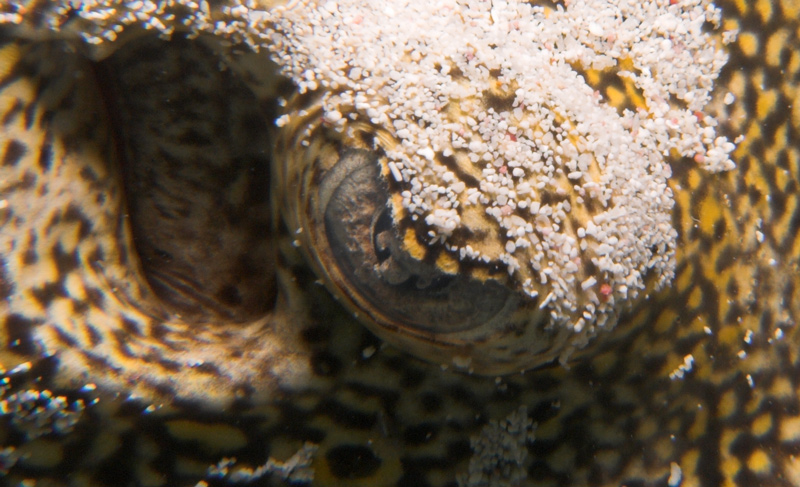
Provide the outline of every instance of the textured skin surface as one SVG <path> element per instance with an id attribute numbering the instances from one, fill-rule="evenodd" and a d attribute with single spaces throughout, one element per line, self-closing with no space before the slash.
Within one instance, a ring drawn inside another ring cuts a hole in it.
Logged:
<path id="1" fill-rule="evenodd" d="M 799 315 L 800 146 L 800 54 L 797 50 L 800 9 L 796 2 L 723 2 L 725 21 L 742 29 L 718 91 L 735 93 L 725 131 L 746 136 L 735 153 L 738 169 L 712 178 L 693 166 L 674 164 L 675 225 L 679 232 L 678 267 L 675 283 L 631 311 L 612 334 L 568 370 L 557 366 L 497 380 L 451 373 L 383 346 L 337 306 L 293 251 L 287 235 L 276 236 L 278 285 L 289 299 L 269 315 L 273 325 L 208 322 L 199 328 L 166 326 L 170 310 L 158 309 L 131 254 L 131 237 L 120 224 L 122 200 L 105 115 L 91 84 L 58 77 L 64 72 L 41 60 L 59 46 L 30 47 L 5 41 L 0 52 L 0 198 L 8 201 L 0 213 L 3 366 L 34 359 L 34 369 L 14 382 L 19 388 L 42 376 L 35 386 L 100 400 L 72 434 L 27 442 L 8 425 L 2 433 L 2 442 L 32 453 L 7 475 L 10 486 L 25 478 L 38 478 L 41 485 L 193 485 L 219 457 L 234 455 L 244 464 L 262 464 L 268 456 L 287 458 L 307 440 L 321 445 L 314 463 L 317 485 L 454 485 L 454 474 L 465 471 L 471 455 L 469 441 L 489 419 L 501 419 L 524 403 L 538 427 L 527 465 L 530 485 L 667 485 L 671 462 L 681 466 L 683 486 L 800 485 L 800 423 L 798 334 L 795 323 Z M 149 402 L 124 399 L 133 392 L 166 398 L 183 393 L 188 399 L 148 413 Z M 253 377 L 270 377 L 273 402 L 265 403 L 245 387 Z M 77 390 L 88 380 L 104 385 L 127 384 L 121 396 Z M 117 327 L 91 328 L 94 316 L 128 316 Z M 695 367 L 682 379 L 669 379 L 690 353 Z M 62 51 L 53 63 L 80 63 L 90 79 L 85 62 Z M 174 44 L 186 56 L 213 57 L 211 52 Z M 94 360 L 93 350 L 115 358 L 125 369 Z M 59 355 L 42 360 L 34 336 Z M 225 411 L 201 410 L 202 401 L 228 403 Z M 278 369 L 276 365 L 308 363 L 308 371 Z M 199 345 L 204 337 L 226 345 L 208 350 Z M 225 378 L 237 377 L 243 381 L 218 390 Z M 271 353 L 289 349 L 295 355 L 274 357 Z M 278 340 L 293 346 L 267 348 Z M 208 397 L 191 396 L 206 387 Z"/>

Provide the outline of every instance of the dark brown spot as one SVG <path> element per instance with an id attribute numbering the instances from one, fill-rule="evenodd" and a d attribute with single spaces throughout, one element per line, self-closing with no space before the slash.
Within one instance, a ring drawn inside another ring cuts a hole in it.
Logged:
<path id="1" fill-rule="evenodd" d="M 88 258 L 90 265 L 94 266 L 104 261 L 104 253 L 102 247 L 98 245 L 89 253 Z"/>
<path id="2" fill-rule="evenodd" d="M 726 245 L 719 253 L 719 255 L 715 262 L 715 270 L 717 273 L 721 273 L 735 263 L 740 251 L 730 245 Z"/>
<path id="3" fill-rule="evenodd" d="M 89 310 L 90 306 L 86 301 L 80 300 L 71 300 L 72 314 L 76 316 L 81 316 L 85 314 Z"/>
<path id="4" fill-rule="evenodd" d="M 88 335 L 89 341 L 92 347 L 95 347 L 102 343 L 102 336 L 99 331 L 95 327 L 91 325 L 87 325 L 86 330 Z"/>
<path id="5" fill-rule="evenodd" d="M 318 407 L 319 413 L 328 416 L 333 421 L 339 425 L 347 428 L 363 430 L 369 430 L 373 428 L 377 421 L 377 413 L 368 413 L 337 401 L 336 399 L 329 399 L 320 403 Z"/>
<path id="6" fill-rule="evenodd" d="M 115 349 L 119 353 L 128 358 L 137 358 L 134 353 L 132 353 L 127 344 L 129 340 L 127 334 L 121 330 L 114 330 L 112 334 L 114 338 Z"/>
<path id="7" fill-rule="evenodd" d="M 217 292 L 216 297 L 218 299 L 222 302 L 230 306 L 240 305 L 242 302 L 242 298 L 237 287 L 233 284 L 228 284 L 224 286 Z"/>
<path id="8" fill-rule="evenodd" d="M 717 240 L 722 240 L 727 232 L 727 226 L 725 218 L 720 218 L 715 222 L 713 230 L 714 234 L 714 238 Z"/>
<path id="9" fill-rule="evenodd" d="M 339 359 L 330 353 L 322 351 L 313 355 L 311 361 L 313 370 L 315 374 L 326 377 L 335 376 L 341 368 L 341 363 Z"/>
<path id="10" fill-rule="evenodd" d="M 157 360 L 157 362 L 161 368 L 165 369 L 168 372 L 179 372 L 183 366 L 177 362 L 161 358 Z"/>
<path id="11" fill-rule="evenodd" d="M 437 435 L 439 430 L 438 426 L 432 423 L 420 423 L 422 424 L 408 426 L 403 434 L 403 440 L 406 444 L 414 446 L 415 445 L 419 445 L 427 443 L 434 439 Z"/>
<path id="12" fill-rule="evenodd" d="M 361 445 L 341 445 L 330 449 L 325 456 L 331 471 L 335 477 L 345 479 L 354 479 L 368 477 L 377 471 L 382 462 L 369 447 Z"/>
<path id="13" fill-rule="evenodd" d="M 39 157 L 37 162 L 39 167 L 43 172 L 47 172 L 52 167 L 53 157 L 53 151 L 51 142 L 46 142 L 40 147 Z"/>
<path id="14" fill-rule="evenodd" d="M 26 247 L 22 255 L 22 259 L 23 265 L 31 265 L 36 263 L 39 259 L 35 249 L 36 243 L 36 236 L 32 231 L 29 236 L 29 240 L 25 247 Z"/>
<path id="15" fill-rule="evenodd" d="M 492 91 L 487 90 L 482 93 L 487 107 L 494 109 L 494 111 L 498 113 L 507 112 L 513 110 L 514 106 L 515 95 L 513 93 L 508 95 L 504 96 Z"/>
<path id="16" fill-rule="evenodd" d="M 121 326 L 123 330 L 132 335 L 139 336 L 143 335 L 138 324 L 135 320 L 130 319 L 126 317 L 121 317 Z"/>
<path id="17" fill-rule="evenodd" d="M 6 144 L 2 158 L 2 166 L 16 166 L 22 158 L 27 152 L 27 147 L 23 144 L 15 139 L 12 139 Z"/>
<path id="18" fill-rule="evenodd" d="M 73 338 L 66 333 L 60 328 L 54 327 L 53 329 L 57 337 L 59 343 L 65 348 L 76 348 L 78 344 Z"/>
<path id="19" fill-rule="evenodd" d="M 220 371 L 214 364 L 205 362 L 192 366 L 192 370 L 198 371 L 198 372 L 213 376 L 218 377 L 222 375 Z"/>
<path id="20" fill-rule="evenodd" d="M 459 179 L 463 181 L 468 188 L 476 188 L 480 187 L 480 182 L 473 176 L 462 170 L 453 156 L 446 156 L 439 154 L 437 158 L 440 162 L 456 175 Z"/>
<path id="21" fill-rule="evenodd" d="M 77 222 L 79 226 L 79 230 L 78 235 L 81 240 L 87 237 L 92 232 L 93 225 L 90 219 L 85 215 L 80 207 L 74 204 L 70 204 L 65 212 L 63 216 L 63 221 L 68 222 Z"/>
<path id="22" fill-rule="evenodd" d="M 324 343 L 330 340 L 331 328 L 320 324 L 315 324 L 302 330 L 301 335 L 306 343 L 311 344 L 315 344 Z"/>
<path id="23" fill-rule="evenodd" d="M 5 327 L 8 340 L 6 347 L 15 351 L 28 355 L 33 355 L 38 351 L 32 336 L 32 331 L 38 323 L 19 314 L 12 314 L 5 318 Z"/>
<path id="24" fill-rule="evenodd" d="M 60 283 L 52 283 L 46 283 L 42 286 L 31 290 L 31 293 L 35 299 L 43 308 L 47 308 L 57 297 L 68 297 L 63 287 Z"/>
<path id="25" fill-rule="evenodd" d="M 8 274 L 6 270 L 6 263 L 4 258 L 0 257 L 0 301 L 3 301 L 9 298 L 14 291 L 14 284 L 10 280 Z"/>
<path id="26" fill-rule="evenodd" d="M 77 250 L 70 252 L 65 252 L 60 242 L 54 245 L 52 249 L 51 254 L 57 270 L 59 277 L 63 278 L 64 276 L 80 267 L 80 262 Z"/>
<path id="27" fill-rule="evenodd" d="M 89 286 L 85 286 L 84 292 L 85 292 L 88 303 L 95 308 L 100 310 L 104 309 L 104 295 L 102 291 L 96 288 Z"/>
<path id="28" fill-rule="evenodd" d="M 87 166 L 83 166 L 80 170 L 79 174 L 82 179 L 87 182 L 94 183 L 98 181 L 98 177 L 94 170 Z"/>
<path id="29" fill-rule="evenodd" d="M 420 400 L 425 412 L 431 413 L 435 413 L 441 410 L 442 404 L 442 399 L 439 395 L 429 392 L 422 395 Z"/>

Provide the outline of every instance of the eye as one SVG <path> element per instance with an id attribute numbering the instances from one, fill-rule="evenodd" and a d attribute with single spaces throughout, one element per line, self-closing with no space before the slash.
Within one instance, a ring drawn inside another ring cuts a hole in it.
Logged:
<path id="1" fill-rule="evenodd" d="M 518 306 L 518 298 L 511 290 L 494 281 L 481 282 L 441 270 L 429 259 L 419 259 L 410 255 L 392 219 L 387 203 L 389 196 L 385 181 L 380 177 L 379 166 L 374 156 L 366 151 L 349 151 L 344 155 L 323 182 L 321 188 L 323 194 L 330 192 L 330 198 L 323 202 L 325 234 L 332 259 L 325 264 L 329 267 L 333 265 L 347 283 L 356 302 L 377 320 L 418 333 L 454 333 L 472 329 L 488 323 L 508 321 L 511 312 Z"/>
<path id="2" fill-rule="evenodd" d="M 349 149 L 343 151 L 319 177 L 318 198 L 301 194 L 300 199 L 306 201 L 308 216 L 301 234 L 307 234 L 307 252 L 332 291 L 363 322 L 381 337 L 406 351 L 431 361 L 459 366 L 478 372 L 494 373 L 521 368 L 518 357 L 524 355 L 527 364 L 540 353 L 539 362 L 551 360 L 550 348 L 544 319 L 535 304 L 495 279 L 480 280 L 459 271 L 459 264 L 442 250 L 418 241 L 412 228 L 401 230 L 393 219 L 390 202 L 391 194 L 376 153 L 361 149 Z M 535 344 L 512 346 L 523 335 Z M 443 269 L 439 258 L 452 259 L 453 268 Z"/>

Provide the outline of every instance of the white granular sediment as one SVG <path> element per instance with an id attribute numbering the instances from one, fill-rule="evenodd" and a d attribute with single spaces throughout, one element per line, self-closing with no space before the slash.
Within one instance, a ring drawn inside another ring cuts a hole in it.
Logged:
<path id="1" fill-rule="evenodd" d="M 621 304 L 635 297 L 646 287 L 645 275 L 652 272 L 659 287 L 673 278 L 676 233 L 671 224 L 672 194 L 667 182 L 672 170 L 665 159 L 671 152 L 692 158 L 711 172 L 733 168 L 729 155 L 735 145 L 716 135 L 716 119 L 702 111 L 710 99 L 713 82 L 727 58 L 716 39 L 703 30 L 709 24 L 719 24 L 720 12 L 707 1 L 655 2 L 596 0 L 566 3 L 549 12 L 521 1 L 343 1 L 300 5 L 277 13 L 271 48 L 286 73 L 294 79 L 301 92 L 325 87 L 324 106 L 330 124 L 346 135 L 350 118 L 388 129 L 399 143 L 386 148 L 391 176 L 404 186 L 402 207 L 394 216 L 424 221 L 431 243 L 440 242 L 461 259 L 502 264 L 525 292 L 540 298 L 555 322 L 589 333 L 597 326 L 611 325 Z M 609 105 L 578 71 L 617 69 L 617 75 L 632 80 L 646 102 L 635 111 L 620 111 Z M 496 239 L 477 243 L 467 237 L 489 228 Z"/>
<path id="2" fill-rule="evenodd" d="M 115 37 L 122 28 L 133 24 L 168 35 L 175 29 L 211 34 L 256 48 L 267 48 L 301 92 L 323 90 L 324 124 L 350 137 L 354 120 L 390 133 L 395 143 L 385 147 L 388 176 L 402 186 L 402 203 L 395 211 L 395 218 L 409 218 L 424 224 L 431 243 L 440 243 L 461 260 L 506 267 L 511 280 L 549 311 L 553 322 L 586 334 L 613 324 L 620 307 L 646 290 L 646 275 L 659 287 L 674 277 L 676 232 L 671 223 L 673 196 L 667 183 L 672 171 L 666 159 L 671 153 L 686 157 L 712 172 L 731 169 L 734 144 L 716 134 L 717 120 L 704 111 L 720 69 L 728 59 L 721 46 L 735 38 L 736 32 L 715 34 L 707 25 L 718 27 L 721 13 L 707 0 L 656 1 L 608 0 L 565 1 L 549 11 L 518 0 L 382 0 L 296 1 L 236 0 L 210 8 L 206 1 L 127 1 L 97 0 L 78 10 L 86 42 L 99 44 Z M 633 82 L 644 101 L 636 110 L 617 110 L 586 82 L 581 71 L 610 71 Z M 54 30 L 77 21 L 54 8 L 45 16 Z M 18 11 L 0 8 L 0 23 L 24 23 Z M 291 122 L 291 111 L 277 120 L 280 127 Z"/>
<path id="3" fill-rule="evenodd" d="M 520 485 L 527 477 L 526 460 L 528 456 L 527 445 L 534 442 L 536 426 L 527 414 L 527 409 L 523 406 L 500 421 L 492 420 L 482 428 L 480 435 L 471 438 L 470 444 L 473 454 L 470 460 L 467 472 L 457 476 L 458 487 L 508 487 Z"/>

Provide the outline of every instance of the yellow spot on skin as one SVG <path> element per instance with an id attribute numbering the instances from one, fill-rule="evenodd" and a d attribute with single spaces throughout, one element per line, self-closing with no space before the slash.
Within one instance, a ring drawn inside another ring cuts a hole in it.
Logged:
<path id="1" fill-rule="evenodd" d="M 790 51 L 787 66 L 787 72 L 794 73 L 798 72 L 800 69 L 800 54 L 796 51 Z M 789 93 L 793 93 L 796 88 L 796 85 L 788 85 L 783 87 L 785 91 Z"/>
<path id="2" fill-rule="evenodd" d="M 723 458 L 721 466 L 721 470 L 724 476 L 730 479 L 735 478 L 741 467 L 739 460 L 734 456 L 730 454 L 731 450 L 731 447 L 739 436 L 738 431 L 732 430 L 725 430 L 720 441 L 720 452 Z"/>
<path id="3" fill-rule="evenodd" d="M 682 186 L 679 191 L 674 181 L 669 184 L 673 189 L 676 205 L 681 208 L 689 208 L 691 203 L 690 192 L 685 190 Z M 687 277 L 685 271 L 682 275 L 679 271 L 673 285 L 678 289 L 685 290 L 687 286 L 691 284 L 690 276 Z M 690 245 L 679 245 L 677 249 L 678 259 L 684 259 L 686 255 L 691 255 L 692 249 L 692 242 L 688 242 Z M 694 222 L 691 218 L 685 218 L 681 227 L 675 229 L 682 234 L 688 234 Z M 685 278 L 689 277 L 689 281 Z"/>
<path id="4" fill-rule="evenodd" d="M 632 58 L 628 57 L 627 57 L 620 59 L 618 63 L 619 69 L 619 70 L 628 71 L 634 71 L 636 68 Z"/>
<path id="5" fill-rule="evenodd" d="M 436 262 L 436 266 L 441 270 L 446 273 L 451 274 L 457 274 L 459 266 L 458 265 L 458 261 L 451 253 L 441 252 L 437 258 Z"/>
<path id="6" fill-rule="evenodd" d="M 707 409 L 703 408 L 704 409 L 698 409 L 692 425 L 688 432 L 688 438 L 693 441 L 700 438 L 707 433 L 708 429 L 708 414 Z"/>
<path id="7" fill-rule="evenodd" d="M 654 331 L 660 334 L 668 332 L 675 324 L 678 317 L 677 313 L 670 309 L 665 309 L 664 312 L 659 315 L 657 320 L 654 326 Z"/>
<path id="8" fill-rule="evenodd" d="M 689 272 L 680 272 L 677 277 L 673 285 L 675 289 L 681 292 L 687 289 L 691 285 L 692 281 L 692 274 Z M 680 249 L 677 251 L 679 252 L 682 250 Z"/>
<path id="9" fill-rule="evenodd" d="M 13 44 L 10 44 L 0 49 L 0 78 L 5 79 L 14 68 L 20 56 L 19 47 Z"/>
<path id="10" fill-rule="evenodd" d="M 405 231 L 403 243 L 404 248 L 412 258 L 419 260 L 423 260 L 426 254 L 426 248 L 419 244 L 416 234 L 413 229 L 409 228 Z"/>
<path id="11" fill-rule="evenodd" d="M 726 326 L 719 331 L 718 335 L 718 341 L 723 344 L 733 347 L 738 347 L 742 340 L 742 330 L 735 326 Z"/>
<path id="12" fill-rule="evenodd" d="M 731 389 L 723 394 L 717 406 L 718 408 L 718 412 L 717 414 L 720 419 L 726 419 L 731 415 L 736 412 L 737 406 L 737 402 L 735 394 Z"/>
<path id="13" fill-rule="evenodd" d="M 704 176 L 699 173 L 698 170 L 692 170 L 688 175 L 688 180 L 689 188 L 687 189 L 693 190 L 698 188 L 704 177 Z"/>
<path id="14" fill-rule="evenodd" d="M 790 147 L 786 149 L 786 154 L 788 161 L 788 165 L 792 173 L 792 180 L 800 179 L 800 171 L 797 170 L 800 169 L 800 150 L 794 147 Z"/>
<path id="15" fill-rule="evenodd" d="M 758 52 L 759 48 L 759 44 L 758 39 L 752 32 L 742 32 L 739 37 L 738 44 L 743 52 L 747 57 L 751 57 L 755 56 Z"/>
<path id="16" fill-rule="evenodd" d="M 756 108 L 756 114 L 759 119 L 764 119 L 775 109 L 775 105 L 778 97 L 776 91 L 771 89 L 761 92 L 758 97 Z"/>
<path id="17" fill-rule="evenodd" d="M 800 14 L 800 4 L 795 0 L 781 0 L 780 2 L 782 13 L 785 18 L 797 18 Z"/>
<path id="18" fill-rule="evenodd" d="M 794 126 L 800 126 L 800 92 L 795 97 L 794 102 L 792 108 L 792 122 Z"/>
<path id="19" fill-rule="evenodd" d="M 793 397 L 794 389 L 791 383 L 787 377 L 777 377 L 773 382 L 772 387 L 771 385 L 770 395 L 774 396 L 780 399 L 784 399 Z"/>
<path id="20" fill-rule="evenodd" d="M 786 475 L 788 481 L 790 485 L 800 485 L 800 457 L 793 456 L 789 455 L 784 460 L 784 471 Z"/>
<path id="21" fill-rule="evenodd" d="M 800 440 L 800 417 L 797 416 L 789 418 L 783 418 L 780 423 L 780 439 L 784 442 L 795 442 Z"/>
<path id="22" fill-rule="evenodd" d="M 745 104 L 735 101 L 732 105 L 728 106 L 728 110 L 730 110 L 729 119 L 732 123 L 736 125 L 738 133 L 746 133 L 746 128 L 751 119 L 751 115 L 748 110 Z M 736 100 L 741 101 L 745 95 L 749 82 L 748 78 L 740 71 L 732 73 L 730 82 L 727 86 L 727 91 L 733 93 Z M 755 141 L 746 139 L 738 144 L 734 154 L 738 160 L 749 153 L 749 148 Z"/>
<path id="23" fill-rule="evenodd" d="M 169 434 L 180 441 L 195 442 L 202 448 L 209 453 L 219 453 L 233 451 L 242 448 L 247 445 L 247 438 L 240 430 L 230 426 L 222 424 L 205 424 L 194 421 L 186 420 L 174 420 L 166 423 Z"/>
<path id="24" fill-rule="evenodd" d="M 752 424 L 751 429 L 752 434 L 756 436 L 761 436 L 769 433 L 772 428 L 772 418 L 770 414 L 764 413 L 755 419 Z"/>
<path id="25" fill-rule="evenodd" d="M 591 86 L 598 86 L 602 79 L 600 71 L 592 69 L 586 71 L 586 79 L 587 83 Z"/>
<path id="26" fill-rule="evenodd" d="M 744 410 L 746 414 L 755 416 L 754 415 L 765 406 L 764 401 L 769 401 L 769 398 L 765 397 L 763 388 L 756 387 L 759 383 L 755 382 L 756 386 L 752 388 L 752 394 L 745 404 Z"/>
<path id="27" fill-rule="evenodd" d="M 700 219 L 700 229 L 707 235 L 714 235 L 714 224 L 718 222 L 722 217 L 722 209 L 720 208 L 719 201 L 715 201 L 714 196 L 706 196 L 700 203 L 699 207 L 697 210 L 697 215 Z"/>
<path id="28" fill-rule="evenodd" d="M 789 32 L 784 29 L 781 29 L 769 37 L 766 46 L 766 60 L 767 64 L 773 67 L 779 67 L 781 60 L 781 55 L 788 42 Z"/>
<path id="29" fill-rule="evenodd" d="M 700 306 L 702 302 L 702 298 L 703 296 L 702 291 L 699 287 L 694 289 L 689 297 L 687 305 L 692 308 L 696 308 Z"/>
<path id="30" fill-rule="evenodd" d="M 78 273 L 69 273 L 66 277 L 64 285 L 66 291 L 70 298 L 76 300 L 87 300 L 83 281 Z"/>
<path id="31" fill-rule="evenodd" d="M 641 91 L 630 78 L 622 78 L 625 89 L 627 102 L 638 108 L 646 109 L 647 105 Z M 635 70 L 634 64 L 630 58 L 626 58 L 620 66 L 621 69 L 631 71 Z"/>
<path id="32" fill-rule="evenodd" d="M 606 91 L 607 96 L 610 104 L 616 107 L 620 106 L 624 106 L 628 100 L 626 94 L 615 87 L 608 87 Z"/>
<path id="33" fill-rule="evenodd" d="M 727 18 L 723 19 L 722 26 L 722 31 L 741 30 L 741 25 L 739 19 L 733 18 Z"/>
<path id="34" fill-rule="evenodd" d="M 682 471 L 682 478 L 681 487 L 691 487 L 700 485 L 699 479 L 694 474 L 697 470 L 700 454 L 698 449 L 691 449 L 683 454 L 680 464 L 683 466 Z"/>
<path id="35" fill-rule="evenodd" d="M 769 21 L 773 14 L 772 0 L 757 0 L 756 8 L 762 19 L 762 22 L 765 26 Z"/>
<path id="36" fill-rule="evenodd" d="M 750 456 L 747 461 L 747 465 L 750 470 L 756 473 L 761 474 L 765 474 L 769 472 L 771 468 L 771 462 L 767 454 L 762 450 L 755 450 Z"/>

